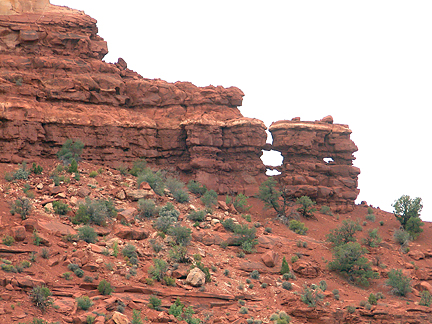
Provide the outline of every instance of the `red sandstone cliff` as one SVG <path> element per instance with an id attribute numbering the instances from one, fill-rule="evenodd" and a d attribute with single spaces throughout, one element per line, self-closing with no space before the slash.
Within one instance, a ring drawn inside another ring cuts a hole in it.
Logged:
<path id="1" fill-rule="evenodd" d="M 77 10 L 50 5 L 48 0 L 4 2 L 0 8 L 0 58 L 0 162 L 17 162 L 37 156 L 51 158 L 67 138 L 80 138 L 86 146 L 84 159 L 113 166 L 145 157 L 151 165 L 179 171 L 184 178 L 194 178 L 221 193 L 243 192 L 249 195 L 256 192 L 260 183 L 265 179 L 265 167 L 260 159 L 266 140 L 265 126 L 260 120 L 243 117 L 237 107 L 241 105 L 244 94 L 237 88 L 209 87 L 197 87 L 187 82 L 170 83 L 157 79 L 146 79 L 127 68 L 127 64 L 121 58 L 115 65 L 101 61 L 107 52 L 106 42 L 97 35 L 96 20 Z M 351 209 L 358 194 L 357 183 L 358 169 L 352 166 L 352 153 L 358 149 L 349 138 L 350 131 L 347 126 L 324 123 L 290 122 L 280 121 L 270 127 L 274 140 L 273 149 L 280 151 L 284 157 L 282 180 L 290 189 L 292 196 L 309 195 L 321 203 L 330 203 L 339 211 Z M 321 160 L 325 157 L 333 157 L 334 163 L 326 164 Z"/>

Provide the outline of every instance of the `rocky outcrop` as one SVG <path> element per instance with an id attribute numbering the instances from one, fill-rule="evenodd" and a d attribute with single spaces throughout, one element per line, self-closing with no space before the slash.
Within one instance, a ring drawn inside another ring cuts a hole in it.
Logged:
<path id="1" fill-rule="evenodd" d="M 128 69 L 125 61 L 120 58 L 117 64 L 111 64 L 101 61 L 107 52 L 107 44 L 97 33 L 96 20 L 79 11 L 51 5 L 46 1 L 5 1 L 0 8 L 0 68 L 0 162 L 17 162 L 34 157 L 54 157 L 57 150 L 67 138 L 81 139 L 85 145 L 84 159 L 104 164 L 129 163 L 138 158 L 145 157 L 150 165 L 180 171 L 188 178 L 196 178 L 221 193 L 236 192 L 251 193 L 264 178 L 265 169 L 260 159 L 262 147 L 266 141 L 265 126 L 261 121 L 243 117 L 237 107 L 242 104 L 243 93 L 236 87 L 227 88 L 210 86 L 201 88 L 187 82 L 170 83 L 157 79 L 153 80 L 147 79 Z"/>
<path id="2" fill-rule="evenodd" d="M 306 195 L 314 199 L 318 203 L 330 205 L 334 211 L 340 211 L 344 212 L 352 210 L 359 191 L 357 187 L 360 170 L 351 164 L 354 159 L 353 153 L 357 151 L 357 147 L 350 138 L 351 131 L 347 125 L 333 124 L 333 119 L 329 116 L 320 121 L 310 122 L 302 121 L 298 118 L 275 122 L 268 128 L 273 137 L 272 148 L 283 155 L 283 165 L 278 169 L 282 173 L 279 177 L 285 188 L 286 194 L 293 197 L 298 197 Z"/>

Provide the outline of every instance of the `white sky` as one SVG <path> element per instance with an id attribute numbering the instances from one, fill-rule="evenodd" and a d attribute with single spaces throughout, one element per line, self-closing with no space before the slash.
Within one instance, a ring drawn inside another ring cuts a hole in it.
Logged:
<path id="1" fill-rule="evenodd" d="M 215 85 L 239 87 L 245 94 L 241 111 L 244 116 L 262 119 L 268 127 L 273 121 L 299 116 L 303 120 L 315 120 L 331 114 L 336 123 L 348 124 L 353 131 L 352 138 L 359 148 L 354 165 L 360 168 L 359 185 L 361 192 L 357 202 L 365 200 L 374 206 L 391 212 L 394 200 L 405 194 L 423 199 L 422 219 L 432 221 L 432 191 L 429 186 L 432 182 L 429 157 L 431 135 L 429 131 L 432 77 L 432 1 L 328 0 L 277 1 L 231 0 L 208 1 L 172 0 L 122 0 L 51 0 L 52 4 L 64 5 L 82 10 L 98 20 L 99 34 L 107 41 L 110 52 L 105 59 L 110 62 L 116 62 L 118 57 L 125 59 L 129 67 L 147 78 L 159 78 L 170 82 L 189 81 L 198 86 Z"/>

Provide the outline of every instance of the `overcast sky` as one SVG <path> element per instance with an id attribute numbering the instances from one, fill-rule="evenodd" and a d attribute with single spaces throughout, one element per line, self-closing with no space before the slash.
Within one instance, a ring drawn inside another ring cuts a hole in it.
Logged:
<path id="1" fill-rule="evenodd" d="M 391 204 L 403 194 L 422 198 L 424 206 L 421 219 L 432 221 L 432 191 L 429 186 L 432 182 L 430 163 L 430 131 L 432 96 L 432 4 L 431 0 L 401 1 L 394 0 L 332 1 L 255 1 L 231 0 L 227 1 L 129 0 L 51 0 L 52 4 L 64 5 L 82 10 L 98 20 L 99 33 L 108 43 L 109 53 L 104 60 L 115 63 L 119 56 L 126 60 L 129 68 L 136 71 L 146 78 L 159 78 L 170 82 L 189 81 L 198 86 L 217 85 L 239 87 L 245 94 L 241 111 L 244 116 L 262 119 L 268 127 L 272 121 L 299 117 L 303 120 L 316 120 L 330 114 L 336 123 L 348 124 L 353 131 L 352 138 L 359 148 L 354 165 L 360 168 L 359 185 L 361 192 L 358 199 L 391 212 Z"/>

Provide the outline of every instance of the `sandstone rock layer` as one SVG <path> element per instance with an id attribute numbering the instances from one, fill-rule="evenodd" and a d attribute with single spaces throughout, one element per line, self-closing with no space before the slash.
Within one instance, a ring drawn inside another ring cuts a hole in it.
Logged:
<path id="1" fill-rule="evenodd" d="M 40 8 L 44 3 L 35 1 L 34 8 L 23 14 L 15 5 L 5 3 L 1 8 L 0 27 L 0 162 L 17 162 L 37 156 L 51 158 L 67 138 L 81 139 L 85 145 L 84 159 L 107 164 L 128 163 L 144 156 L 151 165 L 181 171 L 190 178 L 196 178 L 222 193 L 233 192 L 246 192 L 250 194 L 265 177 L 262 173 L 266 170 L 260 159 L 262 147 L 266 142 L 265 126 L 261 121 L 243 117 L 237 107 L 242 104 L 243 93 L 236 87 L 227 88 L 210 86 L 201 88 L 187 82 L 170 83 L 160 80 L 146 79 L 127 68 L 127 64 L 121 58 L 116 65 L 101 61 L 107 52 L 106 42 L 97 35 L 96 20 L 77 10 L 45 4 L 42 14 Z"/>
<path id="2" fill-rule="evenodd" d="M 346 125 L 334 124 L 330 121 L 324 121 L 306 122 L 297 119 L 289 121 L 279 121 L 271 125 L 269 129 L 273 137 L 273 149 L 280 152 L 284 156 L 283 164 L 280 169 L 282 173 L 280 177 L 288 195 L 295 197 L 306 195 L 312 198 L 321 204 L 328 204 L 336 211 L 346 212 L 352 210 L 359 191 L 357 187 L 360 170 L 351 164 L 354 159 L 353 153 L 357 151 L 357 147 L 350 138 L 351 131 Z"/>

